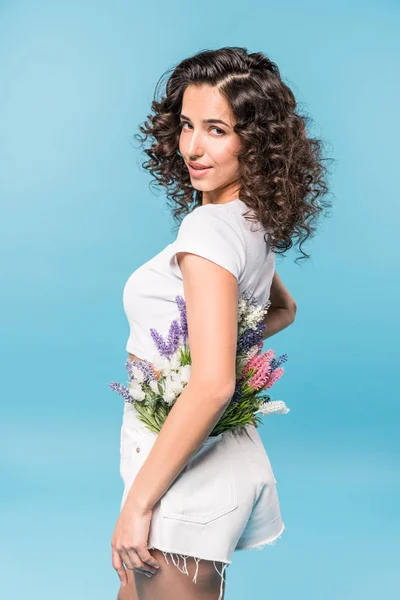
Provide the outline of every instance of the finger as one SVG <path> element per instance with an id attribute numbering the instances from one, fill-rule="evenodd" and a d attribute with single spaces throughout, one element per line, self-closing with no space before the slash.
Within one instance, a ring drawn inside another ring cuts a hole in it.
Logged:
<path id="1" fill-rule="evenodd" d="M 133 569 L 137 567 L 142 567 L 141 562 L 138 558 L 134 556 L 134 553 L 129 553 L 129 551 L 125 549 L 120 549 L 119 552 L 121 559 L 125 566 L 129 569 Z"/>
<path id="2" fill-rule="evenodd" d="M 121 561 L 128 569 L 136 571 L 146 575 L 150 577 L 155 574 L 156 570 L 146 566 L 142 562 L 139 558 L 135 551 L 130 552 L 126 550 L 120 550 L 119 554 Z"/>
<path id="3" fill-rule="evenodd" d="M 135 570 L 139 569 L 153 575 L 157 570 L 153 565 L 149 565 L 142 561 L 139 555 L 138 550 L 131 548 L 125 552 L 129 557 L 128 559 L 133 566 Z M 128 567 L 128 563 L 124 560 L 125 563 Z M 153 561 L 154 563 L 154 558 Z"/>
<path id="4" fill-rule="evenodd" d="M 122 562 L 120 555 L 117 550 L 113 548 L 112 551 L 112 565 L 116 571 L 119 577 L 122 586 L 126 586 L 128 584 L 128 580 L 126 571 Z"/>
<path id="5" fill-rule="evenodd" d="M 135 568 L 134 571 L 135 573 L 139 573 L 148 577 L 148 578 L 152 578 L 153 574 L 150 573 L 141 569 L 137 568 Z"/>
<path id="6" fill-rule="evenodd" d="M 139 556 L 139 557 L 143 562 L 148 564 L 157 569 L 159 568 L 159 565 L 155 558 L 151 555 L 147 548 L 142 548 L 144 549 L 137 549 L 136 551 Z"/>

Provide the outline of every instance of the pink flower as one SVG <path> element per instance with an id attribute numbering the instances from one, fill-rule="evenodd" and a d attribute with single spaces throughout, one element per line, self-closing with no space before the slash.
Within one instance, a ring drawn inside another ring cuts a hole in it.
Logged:
<path id="1" fill-rule="evenodd" d="M 266 362 L 270 367 L 270 362 L 274 357 L 275 351 L 271 349 L 263 353 L 258 353 L 251 357 L 243 368 L 242 374 L 243 376 L 248 373 L 249 369 L 253 369 L 257 370 L 260 368 L 264 368 Z M 262 348 L 262 343 L 261 346 Z"/>
<path id="2" fill-rule="evenodd" d="M 268 361 L 270 361 L 274 358 L 275 354 L 275 350 L 271 349 L 269 349 L 264 353 Z"/>
<path id="3" fill-rule="evenodd" d="M 265 389 L 267 389 L 273 386 L 280 378 L 283 374 L 284 372 L 284 368 L 280 367 L 278 367 L 271 372 L 266 385 L 265 384 Z"/>
<path id="4" fill-rule="evenodd" d="M 271 368 L 270 363 L 268 359 L 267 352 L 262 354 L 257 354 L 250 358 L 248 362 L 243 369 L 242 376 L 244 376 L 248 374 L 250 370 L 256 371 L 248 382 L 249 386 L 256 390 L 263 388 L 269 379 Z"/>

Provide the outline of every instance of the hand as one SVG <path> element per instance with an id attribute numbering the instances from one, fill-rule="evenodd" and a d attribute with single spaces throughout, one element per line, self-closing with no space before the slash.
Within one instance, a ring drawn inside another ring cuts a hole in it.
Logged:
<path id="1" fill-rule="evenodd" d="M 111 542 L 112 550 L 112 564 L 120 579 L 122 587 L 128 584 L 127 574 L 124 565 L 130 569 L 134 569 L 145 574 L 150 577 L 154 574 L 159 566 L 156 560 L 148 551 L 147 546 L 150 525 L 153 511 L 149 509 L 145 511 L 127 500 L 122 509 L 115 528 Z"/>

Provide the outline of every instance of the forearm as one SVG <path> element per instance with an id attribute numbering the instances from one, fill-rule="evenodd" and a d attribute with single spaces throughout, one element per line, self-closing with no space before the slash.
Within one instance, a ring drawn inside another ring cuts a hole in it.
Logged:
<path id="1" fill-rule="evenodd" d="M 296 310 L 295 308 L 290 308 L 274 306 L 270 306 L 264 319 L 264 322 L 266 326 L 263 333 L 263 339 L 270 337 L 288 326 L 294 322 Z"/>
<path id="2" fill-rule="evenodd" d="M 293 323 L 297 309 L 296 303 L 293 297 L 283 283 L 277 271 L 275 269 L 270 289 L 270 294 L 269 299 L 271 304 L 264 319 L 266 326 L 263 333 L 263 339 L 270 337 Z"/>
<path id="3" fill-rule="evenodd" d="M 177 399 L 161 429 L 151 450 L 137 476 L 128 494 L 127 502 L 132 502 L 145 510 L 153 507 L 164 494 L 204 441 L 209 435 L 227 407 L 231 396 L 219 393 L 207 392 L 204 386 L 191 384 L 190 380 L 183 391 Z"/>

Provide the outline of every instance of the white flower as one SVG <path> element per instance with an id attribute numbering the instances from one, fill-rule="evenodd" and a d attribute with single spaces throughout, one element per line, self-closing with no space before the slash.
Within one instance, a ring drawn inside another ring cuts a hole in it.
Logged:
<path id="1" fill-rule="evenodd" d="M 136 381 L 140 383 L 143 383 L 144 379 L 144 374 L 142 370 L 135 366 L 132 366 L 132 376 L 135 380 Z"/>
<path id="2" fill-rule="evenodd" d="M 240 320 L 246 312 L 247 312 L 248 308 L 246 301 L 242 298 L 239 298 L 238 305 L 238 320 Z"/>
<path id="3" fill-rule="evenodd" d="M 258 322 L 262 320 L 265 312 L 261 306 L 256 306 L 246 315 L 245 316 L 244 321 L 248 328 L 255 328 Z"/>
<path id="4" fill-rule="evenodd" d="M 146 395 L 142 388 L 141 384 L 138 382 L 134 380 L 132 380 L 129 385 L 130 391 L 129 393 L 131 397 L 135 400 L 139 401 L 143 401 L 144 400 Z"/>
<path id="5" fill-rule="evenodd" d="M 175 400 L 176 400 L 176 396 L 175 392 L 171 388 L 166 385 L 163 393 L 163 397 L 164 401 L 169 405 L 172 405 Z"/>
<path id="6" fill-rule="evenodd" d="M 248 360 L 254 356 L 258 353 L 259 349 L 258 345 L 253 345 L 246 353 L 246 357 Z"/>
<path id="7" fill-rule="evenodd" d="M 172 393 L 164 393 L 163 398 L 166 403 L 171 406 L 174 402 L 176 398 L 174 393 L 170 392 Z"/>
<path id="8" fill-rule="evenodd" d="M 169 374 L 168 373 L 168 377 L 171 382 L 175 381 L 180 380 L 180 377 L 178 372 L 174 370 L 171 370 Z"/>
<path id="9" fill-rule="evenodd" d="M 177 381 L 169 376 L 165 380 L 165 388 L 163 394 L 163 398 L 167 404 L 171 405 L 175 400 L 177 396 L 181 393 L 183 387 L 180 381 Z"/>
<path id="10" fill-rule="evenodd" d="M 173 354 L 170 360 L 170 368 L 175 370 L 179 368 L 181 365 L 180 353 L 181 354 L 179 347 Z"/>
<path id="11" fill-rule="evenodd" d="M 156 371 L 159 371 L 165 375 L 168 375 L 171 369 L 171 367 L 169 359 L 156 353 L 155 353 L 152 358 L 151 362 L 152 362 Z"/>
<path id="12" fill-rule="evenodd" d="M 158 385 L 158 381 L 156 380 L 151 380 L 149 383 L 150 388 L 151 388 L 154 393 L 159 394 Z"/>
<path id="13" fill-rule="evenodd" d="M 175 373 L 173 372 L 167 377 L 166 378 L 165 383 L 165 387 L 166 391 L 171 392 L 175 392 L 175 397 L 179 391 L 182 387 L 181 381 L 179 376 Z"/>
<path id="14" fill-rule="evenodd" d="M 182 383 L 186 383 L 190 380 L 189 379 L 191 371 L 191 366 L 189 363 L 188 365 L 182 366 L 179 371 L 180 378 L 182 382 Z"/>
<path id="15" fill-rule="evenodd" d="M 280 414 L 286 414 L 291 411 L 286 405 L 284 401 L 276 400 L 277 401 L 264 402 L 256 413 L 260 413 L 263 415 L 267 415 L 275 413 Z"/>
<path id="16" fill-rule="evenodd" d="M 265 306 L 259 303 L 255 305 L 249 305 L 247 299 L 240 298 L 238 305 L 238 313 L 239 333 L 241 333 L 248 328 L 255 329 L 257 323 L 263 319 L 267 312 L 270 305 L 269 299 Z"/>
<path id="17" fill-rule="evenodd" d="M 182 393 L 184 386 L 182 381 L 179 376 L 171 382 L 171 388 L 175 393 L 176 396 Z"/>

